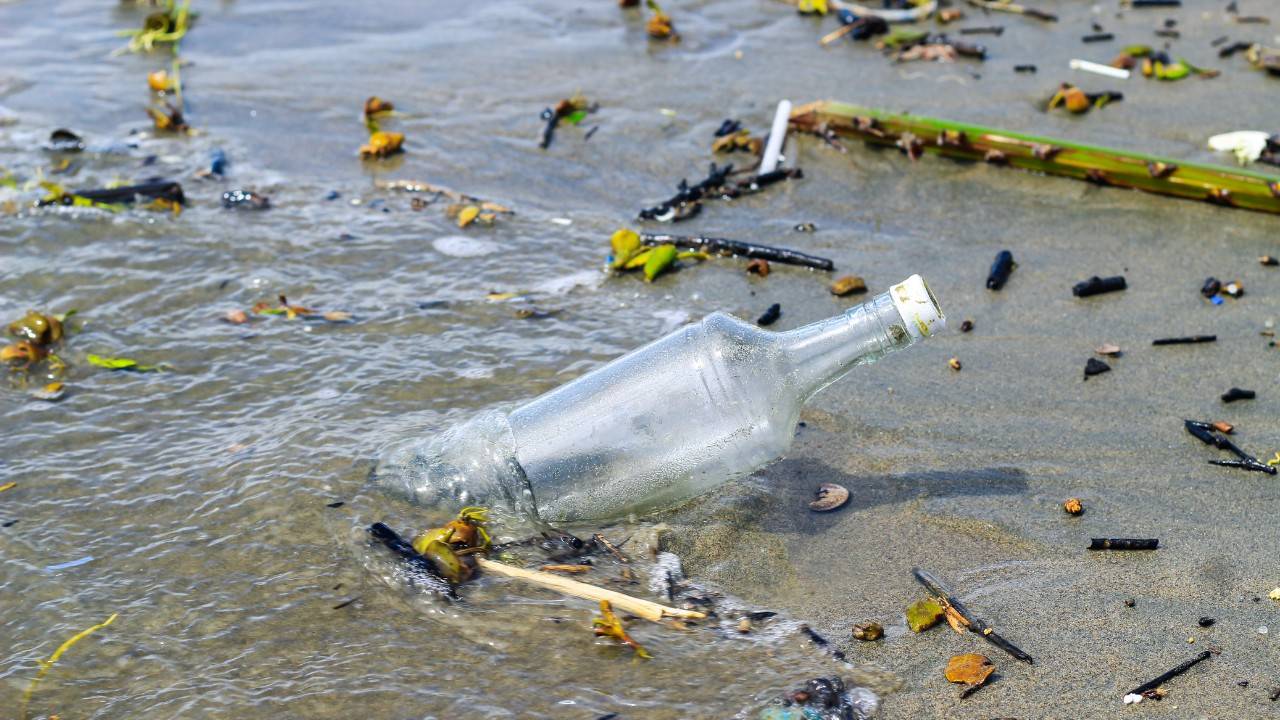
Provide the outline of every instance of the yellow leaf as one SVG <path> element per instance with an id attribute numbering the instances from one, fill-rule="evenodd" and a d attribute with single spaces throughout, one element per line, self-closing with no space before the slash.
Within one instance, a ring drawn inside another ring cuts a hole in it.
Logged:
<path id="1" fill-rule="evenodd" d="M 612 258 L 610 266 L 615 269 L 619 269 L 625 266 L 629 260 L 641 251 L 642 246 L 639 234 L 629 228 L 620 228 L 611 237 Z"/>
<path id="2" fill-rule="evenodd" d="M 367 144 L 361 147 L 360 151 L 362 155 L 374 157 L 384 157 L 401 151 L 404 138 L 403 133 L 376 131 L 371 134 Z"/>
<path id="3" fill-rule="evenodd" d="M 458 214 L 457 223 L 459 228 L 464 228 L 476 220 L 480 213 L 480 209 L 478 206 L 470 205 L 461 209 Z"/>
<path id="4" fill-rule="evenodd" d="M 646 282 L 650 282 L 667 269 L 675 262 L 678 252 L 674 244 L 663 244 L 655 248 L 649 253 L 643 269 Z"/>

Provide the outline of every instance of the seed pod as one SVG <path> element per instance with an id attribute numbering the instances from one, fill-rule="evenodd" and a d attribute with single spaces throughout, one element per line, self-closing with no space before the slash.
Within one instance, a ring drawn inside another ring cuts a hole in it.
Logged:
<path id="1" fill-rule="evenodd" d="M 866 281 L 860 276 L 844 276 L 834 281 L 830 288 L 831 293 L 840 296 L 865 293 L 867 290 Z"/>

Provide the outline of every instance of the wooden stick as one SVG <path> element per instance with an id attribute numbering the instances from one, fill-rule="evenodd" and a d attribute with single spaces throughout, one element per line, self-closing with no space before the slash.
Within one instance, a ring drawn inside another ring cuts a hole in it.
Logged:
<path id="1" fill-rule="evenodd" d="M 701 619 L 706 617 L 705 613 L 666 606 L 553 574 L 529 570 L 479 557 L 477 561 L 482 569 L 493 574 L 519 579 L 571 596 L 596 601 L 607 600 L 616 608 L 653 622 L 658 622 L 667 617 L 691 619 Z"/>
<path id="2" fill-rule="evenodd" d="M 1034 662 L 1031 656 L 998 634 L 988 625 L 974 614 L 935 577 L 926 571 L 913 567 L 913 576 L 940 601 L 944 607 L 954 611 L 961 624 L 987 641 L 1019 660 L 1030 664 Z"/>

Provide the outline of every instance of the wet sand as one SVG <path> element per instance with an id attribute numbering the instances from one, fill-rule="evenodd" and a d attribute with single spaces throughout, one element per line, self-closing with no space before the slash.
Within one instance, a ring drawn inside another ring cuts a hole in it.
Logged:
<path id="1" fill-rule="evenodd" d="M 716 717 L 740 714 L 826 668 L 744 640 L 730 653 L 695 636 L 639 630 L 661 659 L 644 673 L 589 639 L 590 608 L 541 597 L 511 612 L 499 586 L 474 589 L 475 605 L 504 607 L 504 633 L 405 597 L 362 564 L 355 511 L 324 506 L 360 494 L 370 460 L 389 445 L 554 387 L 686 321 L 723 309 L 751 319 L 778 301 L 782 330 L 838 313 L 855 300 L 831 297 L 824 274 L 778 266 L 764 281 L 721 259 L 647 284 L 596 275 L 611 232 L 707 169 L 712 132 L 728 116 L 763 134 L 776 101 L 828 98 L 1205 161 L 1207 135 L 1242 128 L 1274 130 L 1276 83 L 1236 59 L 1217 60 L 1212 38 L 1269 40 L 1276 26 L 1236 26 L 1215 1 L 1117 15 L 1109 0 L 1096 17 L 1118 40 L 1088 46 L 1089 5 L 1043 0 L 1063 17 L 1056 25 L 968 10 L 966 25 L 1004 24 L 986 63 L 892 65 L 866 45 L 816 46 L 825 24 L 775 2 L 665 2 L 685 40 L 675 47 L 649 43 L 640 13 L 560 3 L 210 3 L 183 48 L 192 139 L 142 139 L 131 156 L 90 162 L 74 185 L 154 173 L 180 176 L 194 202 L 178 221 L 130 214 L 106 221 L 45 215 L 0 222 L 0 241 L 13 251 L 0 276 L 5 318 L 29 308 L 80 308 L 91 325 L 72 344 L 71 397 L 40 411 L 16 395 L 2 407 L 0 470 L 23 483 L 0 500 L 7 527 L 0 590 L 24 602 L 0 620 L 11 647 L 0 659 L 5 698 L 15 697 L 57 641 L 119 610 L 121 619 L 44 683 L 34 711 L 106 717 L 232 714 L 237 717 L 482 714 L 497 717 Z M 773 243 L 833 257 L 840 273 L 863 274 L 873 293 L 917 271 L 928 279 L 952 321 L 977 324 L 853 374 L 815 397 L 789 459 L 667 516 L 689 576 L 818 628 L 860 665 L 890 676 L 882 717 L 1260 717 L 1274 712 L 1280 606 L 1264 597 L 1279 581 L 1275 478 L 1206 465 L 1221 455 L 1185 434 L 1183 417 L 1230 420 L 1242 446 L 1266 458 L 1280 446 L 1277 353 L 1258 332 L 1280 313 L 1277 269 L 1258 266 L 1257 255 L 1280 253 L 1274 217 L 993 168 L 852 146 L 846 156 L 804 137 L 787 152 L 806 178 L 731 204 L 713 203 L 678 230 Z M 54 127 L 69 126 L 100 142 L 146 127 L 144 74 L 168 58 L 110 57 L 137 14 L 92 2 L 0 5 L 1 101 L 20 121 L 0 134 L 0 165 L 25 173 L 48 164 L 38 145 Z M 376 176 L 440 183 L 517 208 L 510 222 L 473 233 L 501 251 L 458 258 L 453 222 L 369 187 Z M 950 583 L 973 610 L 1038 659 L 1030 668 L 945 627 L 910 637 L 900 613 L 922 593 L 909 574 L 918 564 Z M 1127 42 L 1147 42 L 1166 16 L 1180 20 L 1175 52 L 1225 72 L 1214 81 L 1112 81 L 1065 70 L 1071 56 L 1105 62 Z M 271 323 L 246 334 L 213 318 L 280 293 L 321 307 L 354 310 L 359 323 L 309 331 Z M 397 102 L 409 152 L 386 163 L 360 164 L 359 104 L 373 92 Z M 1038 108 L 1061 80 L 1126 93 L 1125 101 L 1077 118 Z M 941 675 L 949 655 L 986 652 L 1000 668 L 995 683 L 962 702 Z M 540 151 L 538 110 L 580 89 L 602 108 Z M 1223 653 L 1169 684 L 1170 698 L 1124 710 L 1123 692 L 1213 645 Z M 86 367 L 82 353 L 111 351 L 175 365 L 172 376 L 109 376 Z M 490 290 L 529 291 L 556 316 L 532 324 L 483 299 Z M 222 212 L 216 196 L 234 184 L 271 194 L 274 209 L 258 216 Z M 1087 553 L 1089 536 L 1159 536 L 1155 553 Z M 1069 287 L 1090 275 L 1125 274 L 1128 291 L 1080 301 Z M 813 516 L 805 503 L 824 480 L 850 487 L 848 508 Z M 1206 276 L 1243 280 L 1247 296 L 1214 308 L 1197 293 Z M 227 148 L 234 169 L 226 185 L 192 181 L 213 147 Z M 1010 248 L 1020 266 L 999 294 L 983 288 L 990 260 Z M 1082 382 L 1084 362 L 1103 341 L 1125 349 L 1109 373 Z M 1217 344 L 1153 349 L 1154 337 L 1216 332 Z M 867 618 L 886 624 L 885 641 L 855 644 L 848 628 Z M 1223 406 L 1217 396 L 1232 386 L 1258 390 L 1259 399 Z M 89 554 L 97 560 L 60 576 L 40 568 Z M 1058 503 L 1080 496 L 1088 511 L 1068 518 Z M 1240 0 L 1242 15 L 1271 12 L 1262 0 Z"/>

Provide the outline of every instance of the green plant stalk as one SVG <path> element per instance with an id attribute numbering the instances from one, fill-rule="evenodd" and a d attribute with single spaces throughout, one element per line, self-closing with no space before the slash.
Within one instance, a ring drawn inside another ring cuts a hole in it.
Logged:
<path id="1" fill-rule="evenodd" d="M 959 159 L 1005 165 L 1048 174 L 1072 177 L 1103 185 L 1134 188 L 1158 194 L 1210 202 L 1218 205 L 1280 214 L 1280 175 L 1185 161 L 1031 135 L 965 123 L 907 114 L 898 114 L 832 101 L 820 101 L 795 108 L 791 117 L 792 129 L 818 133 L 821 129 L 878 144 L 894 146 L 916 145 L 920 151 Z"/>

